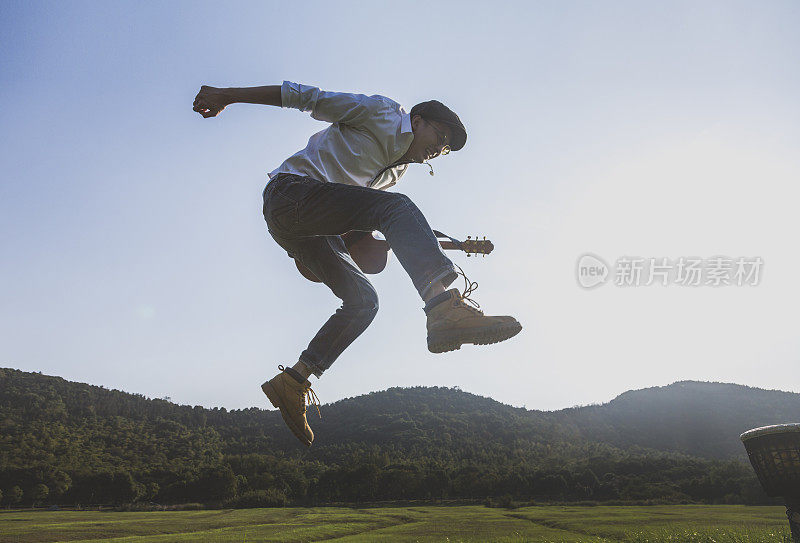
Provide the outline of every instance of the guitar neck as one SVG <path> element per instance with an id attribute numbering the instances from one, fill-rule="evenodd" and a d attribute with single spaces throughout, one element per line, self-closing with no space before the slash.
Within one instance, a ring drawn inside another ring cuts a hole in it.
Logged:
<path id="1" fill-rule="evenodd" d="M 478 240 L 476 236 L 475 240 L 469 238 L 465 241 L 436 239 L 443 250 L 458 250 L 466 252 L 468 254 L 489 254 L 494 248 L 492 242 L 486 239 Z M 353 246 L 362 242 L 368 243 L 372 247 L 379 247 L 386 251 L 391 250 L 388 242 L 384 239 L 376 239 L 368 232 L 354 231 L 346 233 L 343 237 L 348 248 L 352 249 Z"/>
<path id="2" fill-rule="evenodd" d="M 440 245 L 442 249 L 447 250 L 462 250 L 462 247 L 458 244 L 448 240 L 438 240 Z M 391 248 L 386 240 L 376 240 L 370 242 L 381 246 L 387 249 Z"/>

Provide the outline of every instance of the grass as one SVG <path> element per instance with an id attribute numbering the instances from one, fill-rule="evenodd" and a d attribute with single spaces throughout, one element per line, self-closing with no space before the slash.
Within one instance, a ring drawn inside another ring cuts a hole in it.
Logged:
<path id="1" fill-rule="evenodd" d="M 511 510 L 473 506 L 378 507 L 358 509 L 337 507 L 186 511 L 124 512 L 56 511 L 0 511 L 0 543 L 91 542 L 301 542 L 324 540 L 337 543 L 376 542 L 537 542 L 712 543 L 771 543 L 789 541 L 788 525 L 783 507 L 705 506 L 531 506 Z"/>

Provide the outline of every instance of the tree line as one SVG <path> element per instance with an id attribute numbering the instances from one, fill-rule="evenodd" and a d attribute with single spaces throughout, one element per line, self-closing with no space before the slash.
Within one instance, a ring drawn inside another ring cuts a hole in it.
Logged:
<path id="1" fill-rule="evenodd" d="M 323 406 L 323 419 L 313 421 L 319 438 L 309 450 L 299 444 L 285 427 L 278 413 L 254 408 L 234 411 L 185 406 L 19 370 L 0 369 L 0 502 L 7 507 L 145 503 L 176 504 L 194 502 L 238 507 L 300 505 L 397 500 L 463 500 L 635 502 L 770 503 L 760 488 L 751 467 L 739 459 L 706 459 L 632 445 L 627 447 L 586 439 L 557 414 L 530 412 L 449 388 L 395 388 Z"/>

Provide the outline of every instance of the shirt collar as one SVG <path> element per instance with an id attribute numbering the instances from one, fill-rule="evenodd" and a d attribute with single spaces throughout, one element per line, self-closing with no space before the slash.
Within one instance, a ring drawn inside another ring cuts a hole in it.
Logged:
<path id="1" fill-rule="evenodd" d="M 411 117 L 409 113 L 401 112 L 401 133 L 413 133 L 411 122 Z"/>
<path id="2" fill-rule="evenodd" d="M 397 161 L 403 156 L 410 146 L 414 138 L 410 115 L 401 109 L 400 112 L 401 121 L 400 132 L 397 139 L 395 141 L 395 155 L 392 157 L 393 161 Z M 403 172 L 408 165 L 399 165 L 395 168 L 401 168 Z"/>

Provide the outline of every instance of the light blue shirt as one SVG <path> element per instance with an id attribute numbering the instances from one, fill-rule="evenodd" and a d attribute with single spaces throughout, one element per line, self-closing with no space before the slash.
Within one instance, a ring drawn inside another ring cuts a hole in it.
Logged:
<path id="1" fill-rule="evenodd" d="M 309 111 L 312 118 L 333 124 L 309 137 L 307 146 L 290 157 L 268 175 L 272 178 L 279 173 L 288 173 L 310 177 L 320 181 L 350 184 L 379 189 L 385 189 L 394 185 L 406 171 L 408 164 L 393 166 L 407 151 L 414 137 L 409 114 L 397 103 L 386 97 L 323 91 L 315 87 L 284 81 L 281 88 L 282 107 Z"/>

